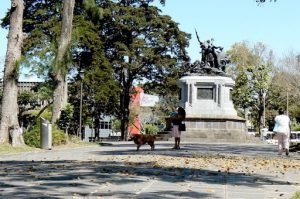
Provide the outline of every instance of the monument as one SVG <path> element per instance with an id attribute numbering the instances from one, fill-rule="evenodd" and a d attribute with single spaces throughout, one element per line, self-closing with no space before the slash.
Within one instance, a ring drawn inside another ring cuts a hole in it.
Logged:
<path id="1" fill-rule="evenodd" d="M 186 131 L 182 133 L 182 141 L 193 141 L 197 140 L 205 142 L 246 142 L 249 137 L 247 134 L 246 122 L 244 118 L 238 117 L 232 101 L 232 90 L 235 83 L 231 77 L 226 72 L 226 67 L 229 62 L 228 58 L 222 54 L 223 47 L 218 47 L 213 44 L 213 40 L 208 40 L 204 42 L 201 42 L 196 31 L 197 38 L 201 48 L 201 61 L 196 61 L 189 66 L 190 70 L 179 79 L 177 83 L 181 90 L 179 106 L 183 107 L 186 111 L 186 118 L 185 122 L 186 126 Z"/>

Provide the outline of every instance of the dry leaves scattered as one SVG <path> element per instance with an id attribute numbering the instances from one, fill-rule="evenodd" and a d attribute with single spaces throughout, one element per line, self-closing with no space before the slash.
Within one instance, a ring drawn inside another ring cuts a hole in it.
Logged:
<path id="1" fill-rule="evenodd" d="M 261 158 L 253 157 L 232 156 L 216 155 L 196 155 L 188 157 L 176 157 L 160 155 L 138 155 L 134 156 L 124 156 L 120 157 L 116 156 L 112 159 L 117 162 L 123 162 L 128 165 L 134 166 L 138 166 L 146 163 L 150 165 L 154 168 L 162 168 L 169 169 L 178 168 L 201 169 L 208 169 L 226 173 L 232 172 L 236 172 L 248 174 L 259 173 L 263 171 L 267 171 L 272 173 L 276 173 L 284 175 L 288 171 L 293 171 L 295 172 L 300 171 L 300 161 L 282 158 L 278 158 L 274 157 L 267 158 L 259 157 Z"/>

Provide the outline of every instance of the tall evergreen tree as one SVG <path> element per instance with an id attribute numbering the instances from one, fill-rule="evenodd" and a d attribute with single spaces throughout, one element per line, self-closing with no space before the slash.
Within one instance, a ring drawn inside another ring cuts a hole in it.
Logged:
<path id="1" fill-rule="evenodd" d="M 120 112 L 122 139 L 127 140 L 127 131 L 129 119 L 129 111 L 130 97 L 133 91 L 133 87 L 134 83 L 141 80 L 150 82 L 154 82 L 162 84 L 165 80 L 173 71 L 183 67 L 184 60 L 186 59 L 185 47 L 187 47 L 189 35 L 179 30 L 177 23 L 172 20 L 170 16 L 161 15 L 160 10 L 156 7 L 149 4 L 153 1 L 143 1 L 139 0 L 129 1 L 119 0 L 114 3 L 111 1 L 104 1 L 99 4 L 104 10 L 103 19 L 100 24 L 101 28 L 100 34 L 105 42 L 105 50 L 106 56 L 110 61 L 114 69 L 115 76 L 119 83 L 120 95 Z"/>
<path id="2" fill-rule="evenodd" d="M 54 77 L 56 85 L 53 96 L 54 101 L 53 103 L 52 118 L 51 120 L 54 124 L 59 118 L 62 110 L 67 103 L 68 91 L 67 87 L 68 85 L 67 80 L 67 76 L 70 63 L 72 63 L 71 56 L 71 41 L 73 26 L 73 15 L 75 3 L 75 0 L 65 0 L 64 2 L 62 18 L 61 34 L 58 46 L 58 50 L 56 55 L 54 67 Z M 94 0 L 82 0 L 83 6 L 87 11 L 87 12 L 92 18 L 92 20 L 99 20 L 102 13 L 97 7 Z"/>
<path id="3" fill-rule="evenodd" d="M 86 73 L 89 74 L 89 79 L 83 81 L 91 86 L 93 81 L 91 74 L 98 74 L 97 80 L 99 76 L 107 77 L 102 87 L 115 84 L 107 84 L 108 77 L 113 78 L 119 83 L 120 101 L 119 116 L 122 120 L 123 138 L 126 139 L 128 121 L 130 97 L 133 84 L 139 81 L 146 81 L 153 85 L 164 85 L 169 82 L 173 82 L 172 78 L 179 74 L 182 69 L 183 64 L 187 59 L 185 48 L 188 44 L 189 35 L 179 30 L 178 25 L 168 16 L 164 16 L 160 14 L 160 10 L 150 4 L 154 1 L 146 1 L 137 0 L 133 1 L 97 1 L 96 8 L 103 7 L 103 19 L 95 17 L 100 10 L 79 6 L 75 6 L 74 14 L 74 31 L 71 49 L 73 64 L 78 69 L 86 69 Z M 47 75 L 43 71 L 49 71 L 49 78 L 53 79 L 55 72 L 52 67 L 57 48 L 60 29 L 61 12 L 62 6 L 61 2 L 52 1 L 30 0 L 26 0 L 27 9 L 25 11 L 24 24 L 24 28 L 28 34 L 30 39 L 26 40 L 24 51 L 27 57 L 31 56 L 30 63 L 35 63 L 35 70 L 43 75 Z M 109 95 L 107 99 L 113 99 Z M 99 89 L 93 88 L 94 91 Z M 106 101 L 111 103 L 111 100 Z"/>
<path id="4" fill-rule="evenodd" d="M 63 3 L 59 1 L 25 0 L 26 5 L 24 15 L 24 31 L 28 34 L 28 38 L 24 42 L 24 46 L 23 51 L 27 61 L 24 65 L 29 66 L 34 73 L 46 80 L 49 84 L 49 88 L 52 88 L 52 93 L 55 87 L 55 73 L 58 69 L 65 73 L 69 74 L 74 69 L 80 70 L 85 69 L 87 74 L 96 67 L 100 67 L 100 70 L 96 70 L 104 77 L 105 82 L 97 82 L 98 86 L 103 88 L 103 85 L 108 85 L 108 77 L 112 78 L 110 64 L 106 60 L 102 50 L 103 44 L 100 37 L 99 37 L 97 25 L 96 25 L 101 17 L 101 9 L 95 5 L 94 0 L 80 1 L 76 1 L 74 13 L 72 41 L 68 47 L 66 55 L 63 60 L 63 68 L 59 68 L 56 64 L 58 63 L 56 58 L 59 41 L 62 24 Z M 2 23 L 2 27 L 8 27 L 9 23 L 7 16 Z M 71 81 L 76 80 L 76 78 L 74 79 L 71 75 Z M 79 107 L 76 105 L 75 109 Z"/>

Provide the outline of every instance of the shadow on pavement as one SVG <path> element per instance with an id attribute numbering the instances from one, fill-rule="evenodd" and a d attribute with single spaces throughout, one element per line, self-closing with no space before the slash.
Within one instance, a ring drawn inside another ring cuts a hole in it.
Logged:
<path id="1" fill-rule="evenodd" d="M 170 190 L 166 187 L 156 190 L 151 188 L 145 193 L 138 194 L 138 188 L 143 188 L 149 181 L 154 180 L 160 183 L 167 183 L 176 186 L 175 184 L 189 182 L 204 184 L 222 185 L 226 184 L 233 185 L 241 185 L 251 187 L 260 187 L 266 185 L 286 185 L 287 181 L 272 178 L 264 175 L 248 175 L 241 173 L 232 173 L 220 172 L 204 169 L 178 168 L 174 167 L 158 167 L 151 161 L 144 163 L 132 163 L 124 161 L 69 161 L 60 160 L 56 161 L 0 161 L 0 176 L 1 180 L 0 187 L 0 196 L 7 198 L 21 196 L 28 198 L 34 198 L 44 196 L 48 198 L 54 198 L 62 196 L 112 196 L 122 198 L 153 198 L 154 195 L 157 198 L 176 198 L 180 195 L 186 198 L 217 197 L 212 193 L 207 193 L 172 189 Z M 295 182 L 289 182 L 290 185 L 299 184 Z"/>
<path id="2" fill-rule="evenodd" d="M 99 146 L 113 146 L 113 144 L 112 143 L 104 142 L 99 142 Z"/>
<path id="3" fill-rule="evenodd" d="M 162 199 L 181 198 L 222 198 L 224 197 L 219 197 L 213 196 L 213 194 L 204 193 L 192 191 L 185 192 L 179 191 L 153 191 L 153 192 L 141 194 L 142 195 L 136 195 L 126 192 L 122 192 L 106 193 L 101 196 L 105 197 L 109 197 L 109 196 L 121 198 L 127 198 L 146 199 L 155 199 L 157 198 Z"/>
<path id="4" fill-rule="evenodd" d="M 115 155 L 133 155 L 152 154 L 159 155 L 172 156 L 189 157 L 196 154 L 207 154 L 240 155 L 254 157 L 277 157 L 277 151 L 276 146 L 264 145 L 259 146 L 255 145 L 244 145 L 222 144 L 182 144 L 180 150 L 172 150 L 173 143 L 156 143 L 154 152 L 150 150 L 150 146 L 146 144 L 141 147 L 139 151 L 136 151 L 136 145 L 128 143 L 122 144 L 114 143 L 111 148 L 105 149 L 104 145 L 103 148 L 105 150 L 100 150 L 95 152 L 96 155 L 108 155 L 106 156 Z M 300 156 L 293 156 L 293 159 L 300 159 Z M 285 159 L 285 156 L 280 157 Z"/>

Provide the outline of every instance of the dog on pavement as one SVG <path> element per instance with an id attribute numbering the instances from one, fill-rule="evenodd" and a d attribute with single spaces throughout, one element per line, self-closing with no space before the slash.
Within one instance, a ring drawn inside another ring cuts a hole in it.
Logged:
<path id="1" fill-rule="evenodd" d="M 137 146 L 137 151 L 139 151 L 139 148 L 143 145 L 147 143 L 148 143 L 153 151 L 155 147 L 154 142 L 156 138 L 156 136 L 154 135 L 137 134 L 134 135 L 132 135 L 131 138 Z"/>

